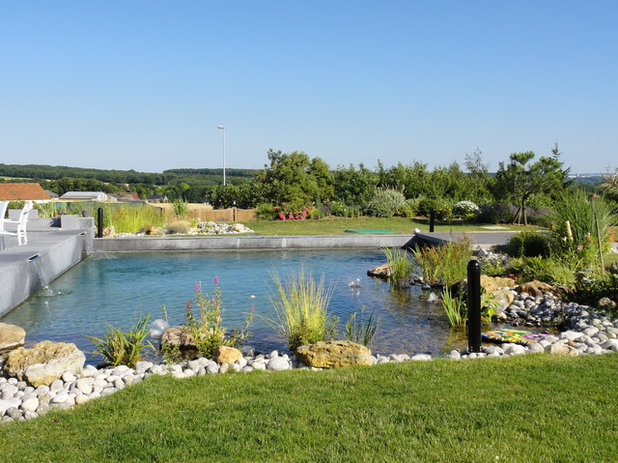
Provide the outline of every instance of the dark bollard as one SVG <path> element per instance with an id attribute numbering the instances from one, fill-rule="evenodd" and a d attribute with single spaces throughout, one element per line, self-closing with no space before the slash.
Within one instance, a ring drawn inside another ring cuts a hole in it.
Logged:
<path id="1" fill-rule="evenodd" d="M 98 210 L 98 231 L 97 236 L 98 238 L 102 238 L 103 236 L 103 208 L 99 207 Z"/>
<path id="2" fill-rule="evenodd" d="M 481 272 L 480 263 L 476 260 L 470 260 L 467 267 L 468 311 L 468 346 L 469 352 L 481 352 L 481 289 L 480 278 Z"/>
<path id="3" fill-rule="evenodd" d="M 431 210 L 430 213 L 429 232 L 434 232 L 435 222 L 435 210 Z"/>

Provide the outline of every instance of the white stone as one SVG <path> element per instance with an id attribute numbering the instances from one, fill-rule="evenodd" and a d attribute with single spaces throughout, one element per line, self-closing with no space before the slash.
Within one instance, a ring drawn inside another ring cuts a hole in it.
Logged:
<path id="1" fill-rule="evenodd" d="M 75 404 L 78 405 L 88 402 L 90 400 L 90 396 L 82 395 L 77 395 L 75 398 Z"/>
<path id="2" fill-rule="evenodd" d="M 153 367 L 153 363 L 152 362 L 144 361 L 138 361 L 135 366 L 135 370 L 138 372 L 142 373 L 148 371 Z"/>
<path id="3" fill-rule="evenodd" d="M 430 355 L 426 354 L 417 354 L 413 356 L 412 356 L 410 360 L 415 361 L 428 361 L 432 360 L 432 357 Z"/>
<path id="4" fill-rule="evenodd" d="M 266 363 L 261 361 L 256 362 L 254 361 L 252 365 L 253 369 L 258 370 L 266 370 Z"/>
<path id="5" fill-rule="evenodd" d="M 582 335 L 581 333 L 574 331 L 569 330 L 564 332 L 560 333 L 559 338 L 562 339 L 566 339 L 570 341 L 575 341 L 579 339 Z"/>
<path id="6" fill-rule="evenodd" d="M 274 371 L 280 371 L 290 369 L 290 365 L 291 366 L 289 361 L 283 358 L 279 357 L 275 357 L 270 359 L 267 365 L 267 369 Z"/>
<path id="7" fill-rule="evenodd" d="M 76 382 L 76 386 L 79 391 L 86 395 L 90 394 L 92 392 L 93 386 L 95 382 L 94 378 L 90 377 L 85 377 L 87 378 L 79 378 Z"/>
<path id="8" fill-rule="evenodd" d="M 72 382 L 76 380 L 76 376 L 72 373 L 70 372 L 66 372 L 61 377 L 64 382 Z"/>
<path id="9" fill-rule="evenodd" d="M 39 406 L 39 400 L 37 397 L 33 396 L 22 401 L 21 405 L 21 409 L 25 411 L 30 411 L 34 412 Z"/>
<path id="10" fill-rule="evenodd" d="M 56 379 L 58 380 L 53 381 L 50 386 L 50 391 L 56 393 L 62 391 L 64 387 L 64 382 L 60 379 Z"/>
<path id="11" fill-rule="evenodd" d="M 611 338 L 613 339 L 609 339 L 602 344 L 601 345 L 602 348 L 613 351 L 618 351 L 618 339 Z"/>
<path id="12" fill-rule="evenodd" d="M 536 342 L 533 342 L 529 344 L 528 343 L 527 350 L 529 353 L 542 353 L 544 352 L 544 348 L 540 343 Z"/>
<path id="13" fill-rule="evenodd" d="M 252 372 L 254 368 L 251 366 L 247 365 L 243 367 L 242 370 L 243 373 L 247 373 Z"/>
<path id="14" fill-rule="evenodd" d="M 246 361 L 248 360 L 243 357 L 240 357 L 236 362 L 240 367 L 241 369 L 246 366 L 248 362 Z"/>
<path id="15" fill-rule="evenodd" d="M 219 367 L 217 364 L 213 362 L 214 363 L 209 363 L 206 369 L 207 374 L 217 374 L 219 371 Z"/>
<path id="16" fill-rule="evenodd" d="M 526 351 L 525 347 L 521 345 L 517 344 L 509 343 L 510 344 L 506 344 L 503 348 L 505 356 L 506 355 L 520 355 L 525 353 Z"/>
<path id="17" fill-rule="evenodd" d="M 21 405 L 21 400 L 12 398 L 14 399 L 0 399 L 0 416 L 5 414 L 8 409 L 13 408 L 17 408 Z"/>
<path id="18" fill-rule="evenodd" d="M 82 370 L 82 377 L 92 377 L 97 376 L 98 372 L 97 368 L 91 365 L 86 365 Z"/>

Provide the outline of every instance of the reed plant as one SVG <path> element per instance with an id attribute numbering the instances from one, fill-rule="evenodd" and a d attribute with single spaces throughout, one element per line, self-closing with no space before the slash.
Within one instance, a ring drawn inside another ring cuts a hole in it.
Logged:
<path id="1" fill-rule="evenodd" d="M 324 276 L 317 283 L 311 274 L 306 275 L 303 268 L 296 274 L 292 274 L 284 283 L 280 278 L 277 273 L 273 272 L 272 277 L 277 290 L 268 296 L 275 311 L 276 318 L 267 320 L 271 326 L 285 338 L 290 349 L 294 350 L 302 345 L 309 344 L 329 339 L 335 334 L 338 319 L 327 312 L 332 293 L 332 288 L 324 288 Z"/>
<path id="2" fill-rule="evenodd" d="M 104 205 L 104 214 L 106 226 L 113 226 L 116 232 L 127 233 L 135 233 L 141 230 L 153 227 L 163 227 L 165 223 L 165 217 L 161 214 L 160 210 L 149 205 L 141 204 L 137 206 L 126 204 L 120 205 Z"/>
<path id="3" fill-rule="evenodd" d="M 442 292 L 441 297 L 441 303 L 449 320 L 449 323 L 454 327 L 459 327 L 465 325 L 467 318 L 467 309 L 465 301 L 460 297 L 453 296 L 451 290 L 447 287 L 445 287 Z"/>
<path id="4" fill-rule="evenodd" d="M 390 271 L 389 279 L 391 283 L 391 288 L 398 289 L 409 285 L 414 269 L 414 265 L 407 251 L 404 249 L 382 248 L 387 260 Z"/>
<path id="5" fill-rule="evenodd" d="M 422 276 L 426 283 L 431 284 L 441 284 L 448 287 L 466 278 L 467 269 L 467 265 L 472 256 L 472 252 L 469 239 L 465 238 L 453 242 L 449 242 L 443 245 L 433 247 L 429 246 L 420 247 L 412 251 L 420 268 Z"/>
<path id="6" fill-rule="evenodd" d="M 140 317 L 134 326 L 125 332 L 116 327 L 107 327 L 104 338 L 100 338 L 87 335 L 96 348 L 95 354 L 98 353 L 104 358 L 106 362 L 113 366 L 124 365 L 134 368 L 136 363 L 142 359 L 142 352 L 147 349 L 154 349 L 153 345 L 146 339 L 149 334 L 148 322 L 151 315 L 147 315 L 145 318 Z"/>
<path id="7" fill-rule="evenodd" d="M 360 311 L 360 313 L 356 312 L 352 313 L 345 324 L 345 331 L 346 339 L 356 343 L 368 346 L 372 341 L 381 324 L 381 321 L 375 319 L 375 309 L 367 318 L 365 312 L 365 307 L 363 306 Z"/>

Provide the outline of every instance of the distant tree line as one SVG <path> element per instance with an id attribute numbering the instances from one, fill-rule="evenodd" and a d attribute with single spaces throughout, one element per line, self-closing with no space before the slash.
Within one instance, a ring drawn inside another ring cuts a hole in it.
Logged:
<path id="1" fill-rule="evenodd" d="M 534 152 L 511 153 L 506 161 L 500 162 L 497 172 L 490 173 L 479 149 L 466 156 L 463 167 L 456 163 L 429 169 L 427 164 L 417 161 L 408 164 L 400 163 L 387 169 L 380 161 L 374 170 L 361 165 L 338 166 L 333 169 L 323 160 L 298 151 L 287 153 L 270 149 L 267 153 L 268 163 L 261 170 L 239 169 L 226 169 L 227 186 L 222 186 L 222 169 L 171 169 L 159 174 L 132 171 L 87 169 L 58 166 L 0 164 L 0 176 L 30 178 L 40 182 L 43 187 L 59 194 L 69 191 L 102 191 L 106 192 L 135 191 L 142 198 L 155 194 L 165 194 L 170 201 L 209 202 L 216 208 L 236 207 L 243 208 L 257 207 L 262 217 L 275 217 L 281 214 L 283 203 L 288 213 L 309 208 L 317 215 L 351 215 L 404 216 L 425 215 L 432 211 L 443 217 L 449 216 L 453 210 L 463 210 L 472 206 L 454 207 L 459 202 L 471 202 L 503 220 L 510 219 L 526 223 L 531 210 L 547 207 L 562 196 L 571 183 L 568 177 L 569 169 L 562 164 L 557 144 L 548 155 L 537 158 Z"/>

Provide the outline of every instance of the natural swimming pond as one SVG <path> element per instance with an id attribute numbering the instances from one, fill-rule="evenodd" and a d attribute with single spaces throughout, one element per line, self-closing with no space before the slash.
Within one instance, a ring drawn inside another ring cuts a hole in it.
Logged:
<path id="1" fill-rule="evenodd" d="M 247 313 L 253 304 L 256 316 L 248 342 L 259 351 L 268 352 L 273 349 L 286 350 L 285 343 L 261 317 L 274 318 L 274 312 L 267 295 L 274 290 L 271 272 L 276 271 L 282 280 L 303 268 L 317 280 L 324 276 L 325 286 L 332 288 L 330 311 L 339 318 L 341 331 L 348 315 L 363 308 L 369 313 L 374 310 L 381 324 L 371 347 L 375 353 L 413 353 L 428 352 L 438 356 L 450 342 L 448 321 L 439 303 L 430 303 L 425 300 L 427 294 L 415 287 L 401 291 L 391 291 L 388 283 L 367 276 L 365 271 L 386 261 L 380 250 L 331 250 L 327 251 L 269 251 L 265 252 L 231 251 L 220 252 L 204 251 L 129 253 L 96 253 L 50 284 L 51 291 L 40 291 L 0 320 L 21 326 L 26 330 L 28 345 L 47 339 L 76 343 L 80 349 L 89 352 L 94 348 L 85 335 L 103 336 L 107 325 L 129 329 L 141 315 L 151 314 L 151 320 L 163 317 L 162 305 L 166 305 L 171 325 L 184 322 L 186 300 L 194 299 L 194 284 L 201 281 L 204 292 L 211 293 L 214 287 L 213 278 L 218 277 L 224 306 L 223 325 L 229 329 L 242 327 Z M 360 287 L 349 287 L 358 279 Z"/>

